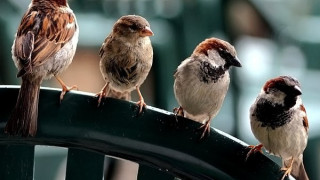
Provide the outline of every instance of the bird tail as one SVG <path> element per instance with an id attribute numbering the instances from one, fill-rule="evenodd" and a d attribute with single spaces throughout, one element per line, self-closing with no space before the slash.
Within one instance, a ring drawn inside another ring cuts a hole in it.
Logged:
<path id="1" fill-rule="evenodd" d="M 7 123 L 5 128 L 5 132 L 11 135 L 34 136 L 36 133 L 37 129 L 38 107 L 39 95 L 40 89 L 41 79 L 31 81 L 23 75 L 22 79 L 22 83 L 19 92 L 16 104 L 10 117 Z"/>
<path id="2" fill-rule="evenodd" d="M 131 92 L 119 92 L 112 89 L 110 89 L 107 95 L 105 96 L 114 98 L 119 99 L 130 101 L 131 99 Z"/>
<path id="3" fill-rule="evenodd" d="M 297 180 L 309 180 L 308 176 L 305 169 L 303 162 L 303 155 L 299 155 L 301 156 L 297 159 L 294 159 L 293 167 L 292 168 L 291 175 Z M 290 163 L 290 160 L 288 160 L 284 161 L 285 168 L 286 167 L 288 167 Z"/>

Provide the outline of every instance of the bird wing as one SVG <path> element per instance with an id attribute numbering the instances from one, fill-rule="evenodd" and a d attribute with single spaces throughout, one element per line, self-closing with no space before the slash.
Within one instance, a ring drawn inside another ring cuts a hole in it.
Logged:
<path id="1" fill-rule="evenodd" d="M 110 46 L 107 46 L 111 43 L 112 39 L 113 39 L 111 34 L 109 35 L 108 35 L 104 41 L 104 42 L 101 47 L 99 51 L 99 56 L 102 58 L 104 58 L 105 54 L 106 56 L 106 51 L 108 51 L 108 47 L 110 52 Z"/>
<path id="2" fill-rule="evenodd" d="M 138 71 L 136 70 L 139 68 L 144 68 L 140 66 L 139 65 L 139 60 L 134 57 L 135 53 L 134 52 L 130 52 L 129 49 L 125 50 L 124 50 L 122 46 L 119 45 L 123 42 L 121 42 L 116 38 L 110 34 L 105 40 L 101 47 L 99 52 L 99 56 L 106 61 L 106 69 L 108 73 L 112 73 L 115 78 L 119 81 L 119 83 L 129 84 L 132 80 L 136 79 Z M 123 53 L 118 53 L 121 52 Z"/>
<path id="3" fill-rule="evenodd" d="M 49 13 L 42 11 L 33 11 L 29 10 L 23 17 L 20 25 L 18 29 L 14 46 L 15 48 L 14 54 L 23 66 L 18 73 L 18 77 L 23 75 L 26 73 L 32 72 L 32 67 L 39 66 L 46 62 L 47 59 L 61 49 L 67 42 L 71 40 L 77 28 L 76 21 L 75 17 L 72 12 L 65 12 L 59 11 L 59 13 Z"/>
<path id="4" fill-rule="evenodd" d="M 304 106 L 305 105 L 300 105 L 300 109 L 305 113 L 305 117 L 304 115 L 302 121 L 304 127 L 306 131 L 307 132 L 308 132 L 309 126 L 308 119 L 306 114 L 306 110 Z"/>

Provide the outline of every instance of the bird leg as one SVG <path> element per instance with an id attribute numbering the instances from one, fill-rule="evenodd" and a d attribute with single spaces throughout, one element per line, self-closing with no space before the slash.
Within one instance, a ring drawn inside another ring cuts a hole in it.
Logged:
<path id="1" fill-rule="evenodd" d="M 139 115 L 142 111 L 142 109 L 146 107 L 146 104 L 142 95 L 140 91 L 139 86 L 136 86 L 136 89 L 139 97 L 139 101 L 136 103 L 139 107 Z"/>
<path id="2" fill-rule="evenodd" d="M 60 95 L 60 104 L 61 102 L 62 101 L 65 94 L 71 90 L 76 89 L 77 91 L 78 87 L 75 85 L 71 86 L 73 87 L 68 87 L 61 79 L 61 78 L 56 75 L 55 76 L 55 77 L 62 87 L 62 91 Z"/>
<path id="3" fill-rule="evenodd" d="M 204 138 L 204 137 L 207 133 L 209 136 L 210 130 L 210 123 L 211 119 L 209 119 L 205 124 L 201 125 L 199 129 L 203 129 L 203 131 L 201 135 L 200 139 Z"/>
<path id="4" fill-rule="evenodd" d="M 263 153 L 262 150 L 263 145 L 261 144 L 259 144 L 255 146 L 253 145 L 248 146 L 249 149 L 250 147 L 250 151 L 247 153 L 246 160 L 247 160 L 251 154 L 258 152 Z"/>
<path id="5" fill-rule="evenodd" d="M 99 107 L 101 102 L 102 98 L 106 97 L 110 89 L 109 88 L 109 82 L 107 82 L 104 86 L 99 93 L 96 94 L 96 95 L 98 98 L 98 103 L 97 107 Z"/>
<path id="6" fill-rule="evenodd" d="M 292 170 L 294 159 L 293 157 L 292 157 L 289 167 L 282 167 L 281 170 L 286 172 L 284 174 L 281 179 L 282 180 L 284 180 L 285 177 L 290 175 L 290 174 Z"/>
<path id="7" fill-rule="evenodd" d="M 173 111 L 176 117 L 178 115 L 184 117 L 184 112 L 182 107 L 180 105 L 178 108 L 174 108 Z"/>
<path id="8" fill-rule="evenodd" d="M 176 121 L 177 123 L 178 121 L 177 115 L 178 117 L 178 115 L 184 117 L 184 112 L 182 107 L 180 105 L 178 108 L 174 108 L 173 111 Z"/>

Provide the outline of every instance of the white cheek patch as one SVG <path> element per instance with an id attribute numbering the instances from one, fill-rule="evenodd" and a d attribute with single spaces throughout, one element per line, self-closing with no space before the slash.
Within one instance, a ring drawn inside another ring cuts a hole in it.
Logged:
<path id="1" fill-rule="evenodd" d="M 260 93 L 260 96 L 266 99 L 271 102 L 275 102 L 273 103 L 278 104 L 284 105 L 284 100 L 286 96 L 285 93 L 284 93 L 280 91 L 272 92 L 273 93 L 268 93 L 268 94 L 264 92 L 263 88 Z"/>

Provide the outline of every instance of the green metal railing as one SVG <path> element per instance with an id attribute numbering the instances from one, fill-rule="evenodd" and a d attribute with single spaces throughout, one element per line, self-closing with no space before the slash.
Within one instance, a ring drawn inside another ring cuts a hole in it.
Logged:
<path id="1" fill-rule="evenodd" d="M 99 108 L 97 108 L 97 99 L 91 94 L 80 92 L 68 92 L 61 104 L 59 104 L 60 91 L 55 89 L 42 88 L 40 93 L 38 127 L 38 131 L 36 137 L 17 137 L 4 135 L 4 129 L 6 122 L 15 103 L 19 86 L 0 86 L 0 171 L 1 179 L 32 179 L 34 168 L 34 145 L 45 145 L 65 147 L 69 148 L 66 175 L 66 179 L 101 179 L 103 175 L 103 163 L 105 155 L 109 155 L 133 161 L 140 164 L 138 179 L 173 179 L 177 177 L 184 179 L 269 179 L 281 179 L 280 167 L 263 155 L 258 153 L 245 160 L 248 149 L 246 144 L 218 130 L 212 128 L 209 137 L 199 141 L 200 133 L 197 129 L 202 125 L 184 118 L 177 118 L 171 113 L 163 110 L 148 106 L 141 115 L 137 115 L 137 106 L 133 103 L 115 99 L 107 98 Z"/>

